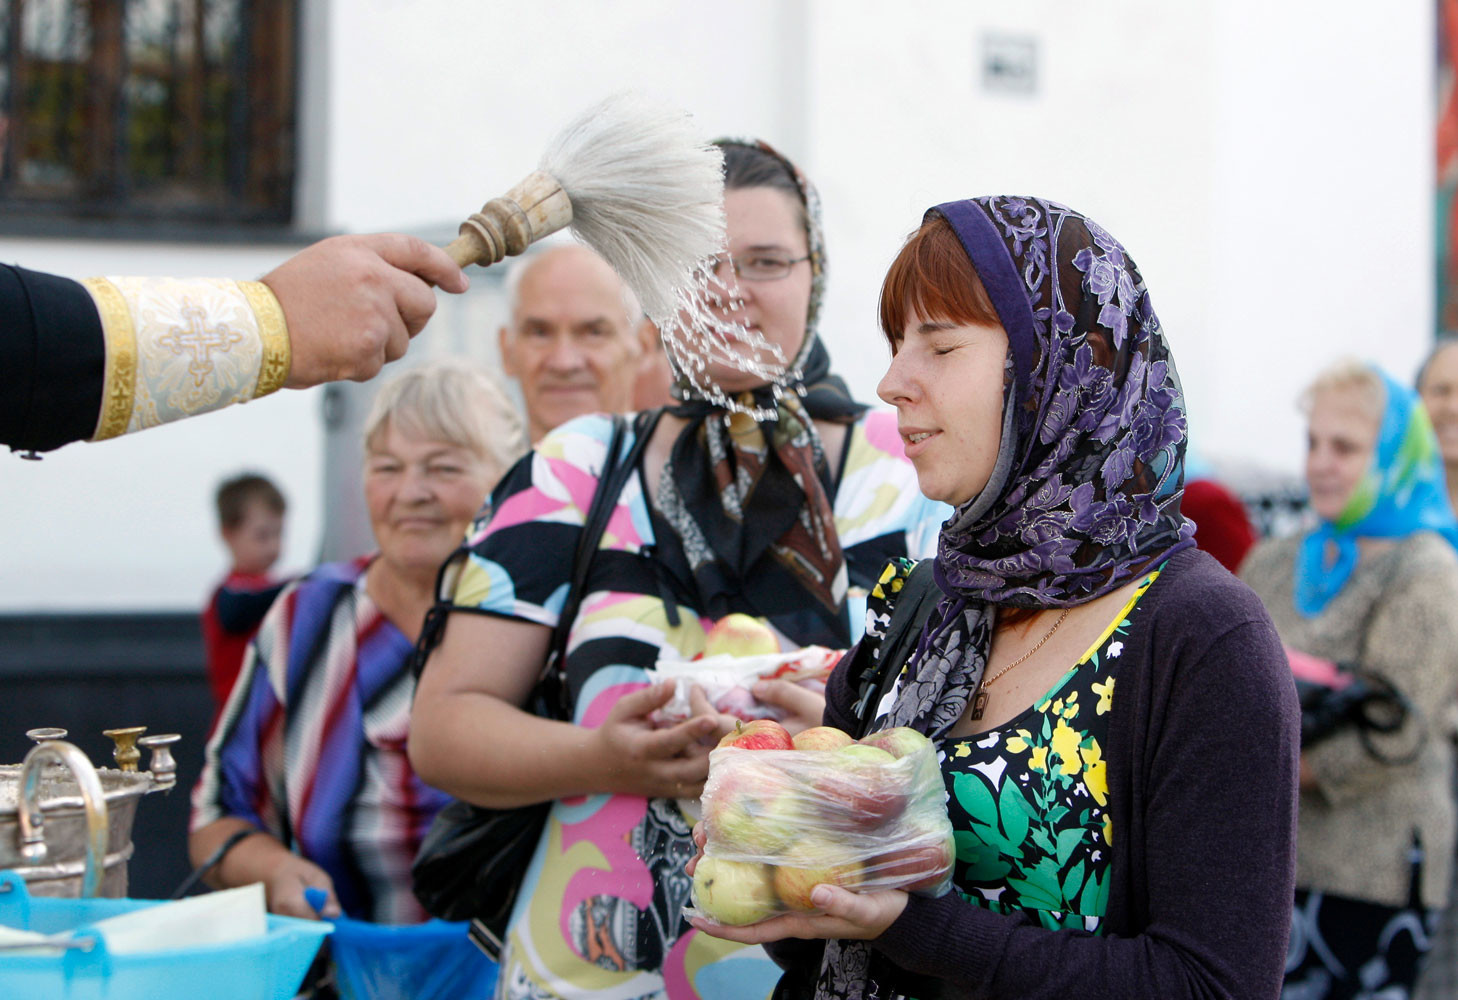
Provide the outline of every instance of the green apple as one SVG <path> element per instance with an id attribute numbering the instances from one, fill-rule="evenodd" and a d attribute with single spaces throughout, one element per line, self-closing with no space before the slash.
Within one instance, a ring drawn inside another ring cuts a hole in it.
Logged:
<path id="1" fill-rule="evenodd" d="M 895 727 L 874 733 L 862 738 L 859 743 L 884 750 L 899 760 L 910 758 L 916 761 L 908 792 L 915 798 L 927 797 L 934 798 L 940 803 L 944 793 L 944 782 L 934 743 L 921 733 L 906 727 Z"/>
<path id="2" fill-rule="evenodd" d="M 715 622 L 705 636 L 704 657 L 723 655 L 743 657 L 780 653 L 779 641 L 765 621 L 745 613 L 732 613 Z"/>
<path id="3" fill-rule="evenodd" d="M 709 840 L 724 852 L 767 859 L 775 855 L 805 828 L 804 796 L 781 771 L 764 763 L 764 757 L 739 754 L 726 761 L 721 757 L 711 764 L 711 772 L 702 799 L 704 822 Z"/>
<path id="4" fill-rule="evenodd" d="M 841 749 L 851 745 L 856 741 L 847 733 L 834 727 L 826 726 L 817 726 L 803 730 L 792 737 L 793 748 L 798 750 L 828 751 Z"/>
<path id="5" fill-rule="evenodd" d="M 899 759 L 924 750 L 929 750 L 934 753 L 934 746 L 929 738 L 917 731 L 908 727 L 895 727 L 867 735 L 857 742 L 863 745 L 876 747 L 885 751 L 895 758 Z"/>
<path id="6" fill-rule="evenodd" d="M 768 866 L 758 863 L 733 861 L 721 858 L 704 856 L 698 860 L 693 880 L 693 899 L 695 906 L 707 916 L 720 924 L 737 926 L 755 923 L 772 915 L 780 909 Z"/>

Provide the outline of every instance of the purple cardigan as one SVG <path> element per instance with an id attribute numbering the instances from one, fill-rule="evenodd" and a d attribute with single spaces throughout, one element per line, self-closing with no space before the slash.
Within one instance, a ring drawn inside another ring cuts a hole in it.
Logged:
<path id="1" fill-rule="evenodd" d="M 1020 916 L 1001 915 L 965 902 L 955 892 L 934 900 L 913 895 L 902 915 L 873 945 L 894 966 L 885 985 L 917 997 L 1120 1000 L 1138 997 L 1264 1000 L 1280 994 L 1293 899 L 1298 783 L 1299 713 L 1291 675 L 1274 628 L 1259 600 L 1211 557 L 1196 549 L 1177 553 L 1141 601 L 1142 623 L 1125 644 L 1106 750 L 1110 814 L 1113 820 L 1111 879 L 1102 937 L 1069 930 L 1048 931 Z M 779 964 L 814 979 L 823 946 L 818 942 L 784 941 L 768 947 Z M 836 670 L 827 689 L 826 723 L 850 730 L 852 695 L 843 670 Z"/>

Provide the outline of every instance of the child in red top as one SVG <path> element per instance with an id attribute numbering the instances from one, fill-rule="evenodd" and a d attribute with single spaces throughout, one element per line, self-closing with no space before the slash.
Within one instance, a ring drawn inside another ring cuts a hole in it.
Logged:
<path id="1" fill-rule="evenodd" d="M 216 495 L 220 534 L 231 555 L 231 568 L 222 583 L 213 591 L 202 617 L 209 684 L 219 710 L 226 701 L 239 672 L 247 645 L 285 581 L 277 581 L 268 574 L 280 555 L 286 501 L 276 486 L 263 475 L 243 474 L 223 482 Z"/>

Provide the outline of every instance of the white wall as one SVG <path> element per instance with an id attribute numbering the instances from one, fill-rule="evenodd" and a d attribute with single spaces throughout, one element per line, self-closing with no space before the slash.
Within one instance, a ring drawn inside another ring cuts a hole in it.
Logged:
<path id="1" fill-rule="evenodd" d="M 1433 240 L 1435 82 L 1433 4 L 1354 5 L 1347 11 L 1310 0 L 1281 4 L 1236 0 L 1218 5 L 1213 38 L 1220 101 L 1212 124 L 1216 156 L 1211 211 L 1205 231 L 1188 231 L 1190 240 L 1208 240 L 1213 248 L 1203 328 L 1195 343 L 1197 368 L 1183 365 L 1201 426 L 1208 424 L 1212 451 L 1251 455 L 1272 464 L 1299 469 L 1305 428 L 1293 399 L 1321 366 L 1343 354 L 1380 362 L 1400 381 L 1409 381 L 1432 341 L 1435 266 Z"/>
<path id="2" fill-rule="evenodd" d="M 875 0 L 816 0 L 809 20 L 814 62 L 809 169 L 823 190 L 833 260 L 824 330 L 842 369 L 861 393 L 871 392 L 886 357 L 874 327 L 876 295 L 886 266 L 925 208 L 940 201 L 986 193 L 1036 193 L 1084 210 L 1121 239 L 1138 261 L 1173 346 L 1188 397 L 1194 441 L 1205 456 L 1296 470 L 1304 434 L 1292 400 L 1318 367 L 1345 352 L 1375 359 L 1406 378 L 1431 339 L 1432 35 L 1430 4 L 1370 6 L 1240 1 L 1212 5 L 1136 0 L 953 3 L 911 0 L 893 20 Z M 979 45 L 988 33 L 1032 38 L 1038 45 L 1038 90 L 1033 96 L 989 92 L 980 85 Z"/>
<path id="3" fill-rule="evenodd" d="M 274 477 L 290 502 L 281 569 L 307 567 L 313 560 L 319 539 L 323 433 L 318 413 L 318 390 L 281 392 L 249 404 L 99 444 L 74 443 L 31 463 L 0 452 L 0 611 L 83 609 L 94 610 L 186 608 L 200 605 L 210 583 L 226 569 L 226 553 L 216 536 L 211 496 L 219 480 L 246 467 Z M 0 260 L 71 276 L 139 274 L 257 278 L 293 250 L 284 246 L 226 247 L 0 238 Z"/>
<path id="4" fill-rule="evenodd" d="M 814 170 L 824 191 L 835 289 L 824 327 L 828 338 L 864 345 L 864 350 L 837 350 L 842 369 L 868 393 L 884 368 L 886 350 L 875 328 L 876 302 L 884 270 L 927 207 L 944 201 L 990 193 L 1037 194 L 1084 210 L 1126 243 L 1146 276 L 1165 324 L 1183 334 L 1198 309 L 1205 252 L 1172 223 L 1172 205 L 1204 217 L 1210 184 L 1211 71 L 1205 5 L 1172 5 L 1146 0 L 1084 4 L 1074 2 L 961 4 L 914 0 L 895 24 L 876 17 L 873 0 L 823 0 L 815 6 Z M 1033 94 L 993 92 L 982 85 L 982 45 L 988 36 L 1023 38 L 1037 45 L 1037 84 Z"/>
<path id="5" fill-rule="evenodd" d="M 858 394 L 870 398 L 886 357 L 875 327 L 875 297 L 886 265 L 928 205 L 973 194 L 1008 191 L 1048 195 L 1087 212 L 1126 242 L 1144 272 L 1180 363 L 1197 443 L 1206 456 L 1297 469 L 1303 431 L 1290 400 L 1316 367 L 1342 352 L 1374 357 L 1406 377 L 1431 336 L 1433 41 L 1431 4 L 1290 3 L 1033 0 L 744 0 L 731 6 L 669 0 L 461 2 L 454 0 L 305 0 L 299 224 L 308 231 L 444 230 L 531 171 L 551 135 L 576 112 L 619 88 L 643 88 L 692 109 L 706 133 L 764 136 L 805 167 L 824 195 L 832 271 L 822 330 Z M 314 394 L 282 393 L 242 408 L 100 446 L 73 445 L 36 464 L 0 459 L 0 611 L 43 607 L 180 608 L 193 607 L 223 562 L 209 516 L 209 493 L 221 474 L 252 464 L 280 476 L 292 502 L 287 562 L 300 567 L 317 551 L 322 514 L 320 420 Z M 287 253 L 287 247 L 219 248 L 0 239 L 0 258 L 62 273 L 260 274 Z M 1038 89 L 1030 96 L 991 92 L 982 87 L 980 45 L 989 33 L 1032 39 L 1038 46 Z M 489 297 L 449 308 L 439 327 L 454 348 L 495 336 Z"/>
<path id="6" fill-rule="evenodd" d="M 333 0 L 326 57 L 331 67 L 327 151 L 332 173 L 323 222 L 330 228 L 374 229 L 462 219 L 532 171 L 551 138 L 569 119 L 611 93 L 628 88 L 646 91 L 692 111 L 707 135 L 747 133 L 798 137 L 804 130 L 802 11 L 806 0 L 739 0 L 731 6 L 667 0 L 619 0 L 606 4 L 551 0 L 505 0 L 470 4 L 449 0 Z"/>

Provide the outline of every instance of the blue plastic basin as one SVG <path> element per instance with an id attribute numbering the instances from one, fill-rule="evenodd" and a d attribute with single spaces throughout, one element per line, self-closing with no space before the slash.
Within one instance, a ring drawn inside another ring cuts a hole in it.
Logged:
<path id="1" fill-rule="evenodd" d="M 159 905 L 162 901 L 131 899 L 58 899 L 31 897 L 17 873 L 0 871 L 0 925 L 43 933 L 79 931 L 78 939 L 90 941 L 90 948 L 73 948 L 57 955 L 13 955 L 0 951 L 0 997 L 33 998 L 48 1000 L 135 1000 L 206 997 L 210 1000 L 290 1000 L 297 990 L 331 924 L 269 914 L 264 936 L 223 945 L 168 949 L 142 954 L 110 955 L 99 935 L 87 935 L 86 926 L 102 919 Z"/>

